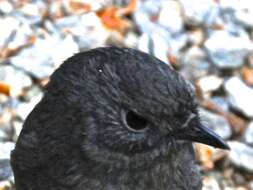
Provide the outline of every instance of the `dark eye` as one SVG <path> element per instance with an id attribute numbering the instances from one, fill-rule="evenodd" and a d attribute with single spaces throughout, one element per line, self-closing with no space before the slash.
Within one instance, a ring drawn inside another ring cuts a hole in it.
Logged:
<path id="1" fill-rule="evenodd" d="M 148 122 L 145 118 L 139 115 L 132 111 L 128 111 L 126 114 L 125 119 L 126 124 L 128 128 L 129 129 L 135 132 L 140 132 L 147 128 Z"/>

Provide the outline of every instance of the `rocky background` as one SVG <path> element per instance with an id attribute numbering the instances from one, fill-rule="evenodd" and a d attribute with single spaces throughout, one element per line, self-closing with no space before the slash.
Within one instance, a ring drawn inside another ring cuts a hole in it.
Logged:
<path id="1" fill-rule="evenodd" d="M 14 189 L 13 175 L 9 164 L 10 152 L 14 147 L 24 121 L 28 114 L 43 95 L 43 88 L 47 83 L 52 72 L 61 64 L 63 60 L 77 52 L 101 46 L 115 45 L 136 48 L 151 54 L 171 65 L 195 85 L 202 118 L 207 124 L 221 136 L 228 141 L 231 148 L 230 152 L 216 149 L 200 144 L 196 144 L 197 159 L 203 175 L 204 190 L 253 190 L 253 6 L 251 0 L 54 0 L 0 0 L 0 190 L 10 190 Z"/>

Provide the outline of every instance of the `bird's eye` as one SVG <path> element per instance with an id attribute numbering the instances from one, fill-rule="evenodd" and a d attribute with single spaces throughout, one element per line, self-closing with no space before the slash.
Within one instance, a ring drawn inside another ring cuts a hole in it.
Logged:
<path id="1" fill-rule="evenodd" d="M 132 111 L 129 111 L 126 113 L 125 120 L 127 128 L 131 130 L 132 131 L 136 132 L 140 132 L 146 129 L 148 124 L 148 121 L 143 117 L 139 115 Z"/>

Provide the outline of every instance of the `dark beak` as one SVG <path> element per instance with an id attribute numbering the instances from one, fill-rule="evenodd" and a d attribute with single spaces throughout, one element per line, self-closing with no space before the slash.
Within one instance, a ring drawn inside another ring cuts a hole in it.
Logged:
<path id="1" fill-rule="evenodd" d="M 204 124 L 199 124 L 198 126 L 190 127 L 187 128 L 177 132 L 176 136 L 174 135 L 177 139 L 186 140 L 197 142 L 212 146 L 218 148 L 225 149 L 229 150 L 230 148 L 226 142 L 219 136 L 211 130 L 203 125 Z"/>

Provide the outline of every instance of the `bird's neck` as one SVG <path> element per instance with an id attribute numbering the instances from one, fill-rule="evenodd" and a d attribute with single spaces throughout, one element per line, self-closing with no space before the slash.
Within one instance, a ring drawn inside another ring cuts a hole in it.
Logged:
<path id="1" fill-rule="evenodd" d="M 201 189 L 201 179 L 194 160 L 194 153 L 192 147 L 192 145 L 188 143 L 183 146 L 184 147 L 179 147 L 178 151 L 167 157 L 158 160 L 151 164 L 146 167 L 138 169 L 125 168 L 121 168 L 115 169 L 115 167 L 107 168 L 102 168 L 94 173 L 91 181 L 89 181 L 90 185 L 99 183 L 102 189 L 105 190 L 119 189 L 126 190 L 138 190 L 142 189 L 149 190 L 158 190 L 178 189 L 197 190 Z"/>
<path id="2" fill-rule="evenodd" d="M 58 175 L 62 177 L 56 178 L 59 180 L 58 185 L 71 187 L 68 189 L 83 190 L 83 189 L 90 190 L 98 189 L 105 190 L 119 190 L 117 189 L 126 190 L 169 190 L 173 189 L 180 190 L 201 190 L 201 179 L 194 160 L 194 153 L 191 143 L 186 143 L 177 146 L 177 151 L 173 152 L 167 156 L 150 163 L 147 167 L 137 168 L 130 165 L 127 167 L 116 167 L 117 163 L 110 165 L 95 163 L 90 160 L 85 159 L 85 161 L 80 159 L 74 160 L 65 165 L 68 171 Z M 59 170 L 54 172 L 60 172 Z"/>

